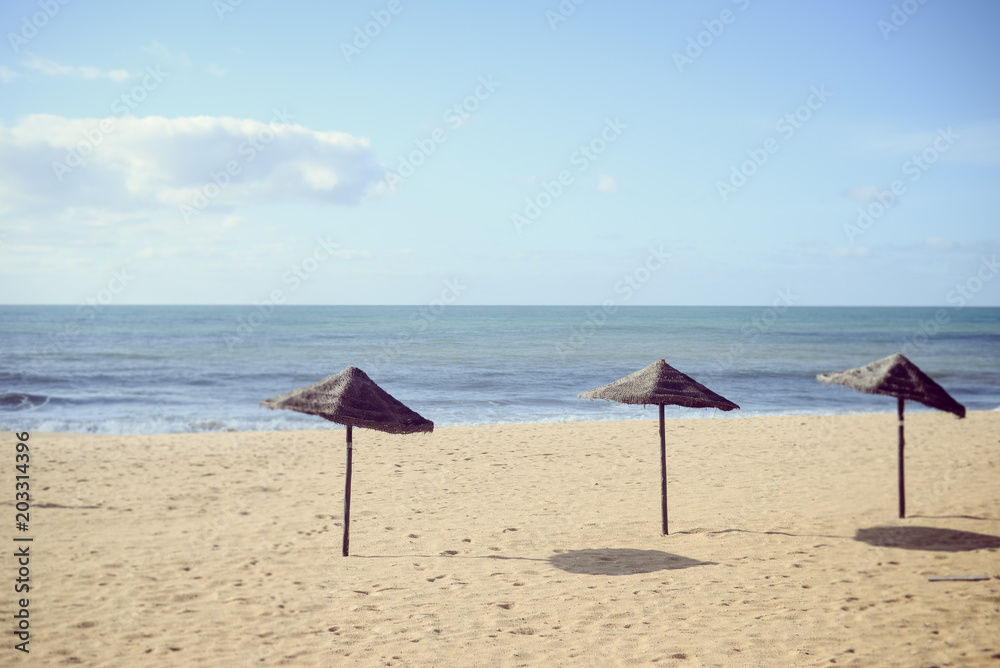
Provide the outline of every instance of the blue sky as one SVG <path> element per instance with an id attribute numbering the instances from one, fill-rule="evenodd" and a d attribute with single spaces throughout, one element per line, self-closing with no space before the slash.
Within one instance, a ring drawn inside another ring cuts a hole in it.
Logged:
<path id="1" fill-rule="evenodd" d="M 199 0 L 157 3 L 10 0 L 0 12 L 0 303 L 81 303 L 109 293 L 118 304 L 248 304 L 273 298 L 289 304 L 426 304 L 442 295 L 464 304 L 771 304 L 781 291 L 799 305 L 943 305 L 957 285 L 976 287 L 969 305 L 1000 306 L 994 258 L 1000 251 L 1000 4 L 984 0 L 773 2 L 720 0 L 698 3 L 575 1 L 278 3 Z"/>

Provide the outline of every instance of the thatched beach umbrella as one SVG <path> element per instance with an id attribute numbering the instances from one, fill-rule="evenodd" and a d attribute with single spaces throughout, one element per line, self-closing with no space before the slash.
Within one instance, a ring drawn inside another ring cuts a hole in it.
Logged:
<path id="1" fill-rule="evenodd" d="M 898 464 L 899 518 L 905 518 L 904 442 L 904 400 L 917 401 L 933 408 L 954 414 L 963 419 L 967 410 L 954 399 L 937 383 L 923 372 L 902 354 L 894 354 L 864 366 L 848 370 L 817 375 L 817 381 L 844 385 L 866 393 L 890 395 L 897 398 L 898 429 Z"/>
<path id="2" fill-rule="evenodd" d="M 664 414 L 664 405 L 676 405 L 694 408 L 716 408 L 726 411 L 740 408 L 736 404 L 715 393 L 691 378 L 668 365 L 662 359 L 642 369 L 607 385 L 579 394 L 578 398 L 601 399 L 630 404 L 659 405 L 659 428 L 660 442 L 662 534 L 668 536 L 667 493 Z"/>
<path id="3" fill-rule="evenodd" d="M 294 390 L 260 402 L 264 406 L 273 409 L 286 409 L 319 416 L 346 426 L 347 452 L 343 542 L 343 556 L 348 556 L 352 464 L 352 427 L 367 428 L 397 434 L 433 431 L 433 423 L 408 408 L 382 389 L 361 370 L 350 365 L 343 371 L 312 385 Z"/>

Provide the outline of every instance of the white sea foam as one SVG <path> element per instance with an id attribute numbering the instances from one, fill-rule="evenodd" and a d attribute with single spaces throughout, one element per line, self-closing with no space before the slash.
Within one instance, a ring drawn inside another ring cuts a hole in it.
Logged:
<path id="1" fill-rule="evenodd" d="M 578 400 L 577 393 L 611 382 L 660 358 L 742 407 L 732 413 L 668 406 L 665 417 L 705 419 L 774 415 L 894 412 L 895 400 L 816 383 L 816 373 L 855 367 L 896 351 L 936 309 L 789 308 L 759 327 L 760 307 L 622 307 L 596 325 L 588 316 L 592 307 L 470 307 L 447 305 L 430 321 L 420 318 L 429 307 L 276 307 L 270 317 L 233 348 L 224 339 L 245 315 L 246 307 L 107 307 L 92 320 L 81 320 L 75 307 L 0 307 L 0 428 L 101 433 L 166 433 L 339 428 L 317 417 L 259 407 L 259 400 L 308 384 L 353 365 L 368 371 L 385 390 L 438 426 L 656 419 L 657 408 Z M 910 358 L 971 410 L 1000 410 L 1000 308 L 961 309 Z M 572 356 L 559 355 L 560 345 L 582 327 L 587 323 L 587 337 Z"/>

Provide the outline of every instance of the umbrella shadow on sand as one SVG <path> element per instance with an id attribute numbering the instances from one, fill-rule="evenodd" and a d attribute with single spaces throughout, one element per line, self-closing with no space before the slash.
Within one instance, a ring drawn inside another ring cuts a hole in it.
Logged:
<path id="1" fill-rule="evenodd" d="M 553 566 L 569 573 L 600 575 L 628 575 L 666 570 L 677 570 L 706 565 L 717 565 L 716 562 L 706 562 L 656 550 L 622 549 L 605 548 L 603 549 L 592 549 L 574 550 L 554 555 L 546 560 Z"/>
<path id="2" fill-rule="evenodd" d="M 912 526 L 902 527 L 881 526 L 868 528 L 858 529 L 854 539 L 878 547 L 890 547 L 914 550 L 957 552 L 991 548 L 1000 548 L 1000 537 L 972 532 L 928 527 Z"/>

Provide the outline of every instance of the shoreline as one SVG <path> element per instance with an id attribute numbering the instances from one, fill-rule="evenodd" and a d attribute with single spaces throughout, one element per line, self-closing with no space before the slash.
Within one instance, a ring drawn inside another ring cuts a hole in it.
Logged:
<path id="1" fill-rule="evenodd" d="M 278 434 L 305 431 L 338 431 L 346 428 L 342 425 L 316 418 L 317 428 L 243 430 L 237 429 L 229 430 L 167 432 L 130 432 L 126 433 L 91 431 L 86 432 L 41 430 L 30 433 L 47 434 L 58 434 L 88 436 L 163 436 L 226 434 L 274 433 Z M 868 416 L 891 416 L 895 418 L 895 408 L 881 412 L 807 413 L 791 413 L 756 415 L 741 414 L 737 411 L 725 412 L 717 411 L 715 415 L 696 417 L 688 415 L 671 417 L 668 406 L 664 416 L 667 424 L 678 421 L 698 422 L 725 419 L 757 420 L 762 419 L 859 417 Z M 650 417 L 641 417 L 621 419 L 571 420 L 539 422 L 499 422 L 479 424 L 447 425 L 435 425 L 435 429 L 472 428 L 504 426 L 565 425 L 624 423 L 640 422 L 649 420 L 659 421 L 655 413 Z M 906 418 L 913 416 L 940 413 L 934 409 L 926 407 L 912 409 L 907 405 Z M 968 410 L 968 415 L 977 414 L 1000 414 L 1000 406 L 994 409 Z M 0 431 L 24 431 L 22 427 L 7 427 Z M 655 406 L 650 405 L 649 410 L 656 411 Z"/>

